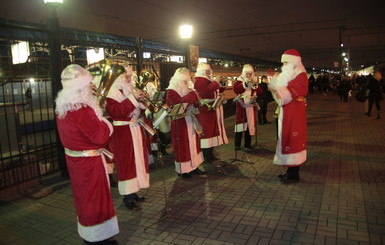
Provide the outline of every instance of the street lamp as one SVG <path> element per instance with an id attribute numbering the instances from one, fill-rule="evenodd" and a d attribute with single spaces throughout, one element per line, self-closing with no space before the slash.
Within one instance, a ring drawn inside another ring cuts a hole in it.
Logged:
<path id="1" fill-rule="evenodd" d="M 181 38 L 186 40 L 186 51 L 185 55 L 186 65 L 189 70 L 191 69 L 190 53 L 189 42 L 190 38 L 191 40 L 193 29 L 192 25 L 188 25 L 186 24 L 180 26 L 179 29 L 180 36 Z"/>
<path id="2" fill-rule="evenodd" d="M 58 91 L 62 88 L 61 83 L 62 60 L 61 55 L 61 47 L 60 30 L 59 21 L 57 15 L 57 10 L 62 4 L 64 0 L 44 0 L 44 2 L 51 10 L 51 16 L 47 20 L 47 28 L 49 32 L 49 54 L 50 58 L 51 78 L 51 85 L 53 101 L 55 101 Z M 58 158 L 59 166 L 61 173 L 63 177 L 68 177 L 68 170 L 65 162 L 64 149 L 61 143 L 57 129 L 56 130 L 56 142 Z M 54 105 L 55 108 L 55 102 Z"/>

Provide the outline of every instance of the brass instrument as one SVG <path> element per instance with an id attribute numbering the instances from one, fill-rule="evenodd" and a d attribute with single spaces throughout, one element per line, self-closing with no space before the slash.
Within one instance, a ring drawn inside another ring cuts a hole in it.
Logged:
<path id="1" fill-rule="evenodd" d="M 120 65 L 116 64 L 112 64 L 108 59 L 103 59 L 105 60 L 100 61 L 99 66 L 88 69 L 91 74 L 94 75 L 101 75 L 101 79 L 98 87 L 95 93 L 96 97 L 99 102 L 99 106 L 102 106 L 107 97 L 109 91 L 118 76 L 124 73 L 125 71 L 124 67 Z"/>
<path id="2" fill-rule="evenodd" d="M 133 89 L 141 91 L 143 94 L 143 102 L 146 107 L 149 108 L 152 106 L 152 111 L 155 112 L 159 111 L 159 107 L 161 106 L 150 99 L 149 95 L 144 89 L 149 82 L 154 82 L 155 80 L 155 75 L 152 71 L 146 70 L 142 70 L 140 74 L 139 79 L 135 80 L 135 88 Z"/>
<path id="3" fill-rule="evenodd" d="M 223 76 L 221 76 L 219 80 L 219 83 L 221 87 L 227 87 L 227 78 Z"/>

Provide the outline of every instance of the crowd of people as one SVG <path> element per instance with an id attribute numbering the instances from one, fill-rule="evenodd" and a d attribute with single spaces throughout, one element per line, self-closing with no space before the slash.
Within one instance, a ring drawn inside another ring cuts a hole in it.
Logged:
<path id="1" fill-rule="evenodd" d="M 385 91 L 385 87 L 383 81 L 383 74 L 385 71 L 385 67 L 378 66 L 373 68 L 373 74 L 367 75 L 361 75 L 355 74 L 351 76 L 340 74 L 330 74 L 326 73 L 317 76 L 317 78 L 312 74 L 309 78 L 309 92 L 314 94 L 314 89 L 317 88 L 319 92 L 325 95 L 331 94 L 338 96 L 341 101 L 348 102 L 350 98 L 354 98 L 358 101 L 365 102 L 365 114 L 370 118 L 373 104 L 376 106 L 377 114 L 377 119 L 381 119 L 381 102 L 383 99 L 383 94 Z M 353 95 L 354 91 L 356 95 Z"/>
<path id="2" fill-rule="evenodd" d="M 114 209 L 110 191 L 111 179 L 108 172 L 106 154 L 112 151 L 118 178 L 117 186 L 124 205 L 130 210 L 137 208 L 137 202 L 142 202 L 146 198 L 137 194 L 139 190 L 150 187 L 149 167 L 152 152 L 151 146 L 154 135 L 151 130 L 152 125 L 146 112 L 149 108 L 145 102 L 148 98 L 145 92 L 137 88 L 133 72 L 129 65 L 121 68 L 125 71 L 117 77 L 109 90 L 106 98 L 102 103 L 98 102 L 90 84 L 93 79 L 90 72 L 78 65 L 73 64 L 65 68 L 62 73 L 62 89 L 58 94 L 56 101 L 56 115 L 59 134 L 65 150 L 66 159 L 71 181 L 78 220 L 78 233 L 86 244 L 117 244 L 113 237 L 119 233 L 118 221 Z M 265 75 L 259 84 L 252 65 L 246 63 L 232 88 L 235 93 L 236 113 L 234 149 L 239 151 L 242 147 L 242 138 L 244 138 L 243 149 L 252 149 L 251 136 L 256 134 L 256 124 L 269 124 L 266 115 L 269 96 L 273 97 L 278 107 L 278 140 L 273 164 L 286 167 L 286 171 L 277 177 L 285 184 L 299 181 L 299 166 L 306 161 L 306 98 L 309 82 L 298 51 L 291 49 L 283 53 L 281 60 L 283 64 L 281 73 L 274 75 L 269 84 Z M 203 176 L 208 175 L 200 166 L 203 162 L 212 163 L 219 159 L 214 153 L 214 148 L 229 143 L 225 129 L 222 104 L 223 92 L 227 85 L 221 78 L 215 79 L 210 64 L 200 63 L 193 79 L 188 68 L 178 68 L 170 80 L 166 92 L 164 107 L 171 120 L 170 126 L 171 144 L 173 148 L 176 173 L 182 178 L 190 178 L 194 175 Z"/>

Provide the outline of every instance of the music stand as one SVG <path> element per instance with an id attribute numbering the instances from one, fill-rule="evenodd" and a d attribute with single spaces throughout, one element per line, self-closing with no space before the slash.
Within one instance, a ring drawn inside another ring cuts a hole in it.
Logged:
<path id="1" fill-rule="evenodd" d="M 169 114 L 171 120 L 177 120 L 182 118 L 186 116 L 186 112 L 188 105 L 188 103 L 179 103 L 181 104 L 177 104 L 173 105 Z M 181 173 L 181 178 L 180 185 L 176 191 L 176 193 L 173 198 L 173 201 L 176 197 L 176 196 L 182 192 L 182 190 L 186 191 L 196 202 L 198 201 L 193 195 L 190 190 L 185 187 L 184 182 L 182 175 Z M 177 131 L 176 129 L 177 135 L 177 141 L 179 146 L 178 149 L 178 153 L 180 157 L 180 149 L 179 136 L 178 131 L 179 133 L 178 123 L 176 123 Z M 180 161 L 179 164 L 178 162 L 180 171 L 182 168 Z"/>
<path id="2" fill-rule="evenodd" d="M 255 163 L 249 161 L 238 159 L 237 155 L 238 151 L 238 150 L 235 146 L 234 150 L 235 152 L 234 157 L 233 159 L 229 159 L 230 161 L 229 165 L 230 164 L 235 162 L 239 162 L 253 164 Z M 242 107 L 246 109 L 247 105 L 240 99 L 244 97 L 245 96 L 243 96 L 240 94 L 234 98 L 233 101 L 234 102 L 238 102 Z M 252 97 L 251 101 L 256 101 L 256 96 L 255 96 L 253 97 Z"/>

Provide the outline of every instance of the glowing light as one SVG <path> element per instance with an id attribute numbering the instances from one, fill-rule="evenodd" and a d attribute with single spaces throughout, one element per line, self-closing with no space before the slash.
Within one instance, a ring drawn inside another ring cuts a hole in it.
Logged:
<path id="1" fill-rule="evenodd" d="M 63 0 L 44 0 L 44 3 L 63 3 Z"/>
<path id="2" fill-rule="evenodd" d="M 21 42 L 14 44 L 11 45 L 12 63 L 15 64 L 26 63 L 30 54 L 29 47 L 29 43 L 24 41 L 25 42 Z"/>
<path id="3" fill-rule="evenodd" d="M 191 38 L 193 30 L 193 29 L 192 25 L 181 25 L 179 28 L 179 32 L 182 39 L 184 39 Z"/>
<path id="4" fill-rule="evenodd" d="M 104 49 L 102 48 L 91 48 L 93 49 L 88 49 L 86 52 L 87 59 L 87 63 L 90 64 L 97 62 L 104 59 L 105 57 L 104 53 Z"/>

